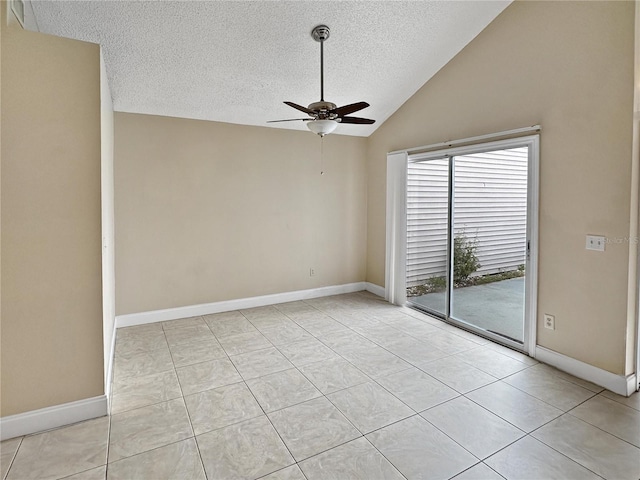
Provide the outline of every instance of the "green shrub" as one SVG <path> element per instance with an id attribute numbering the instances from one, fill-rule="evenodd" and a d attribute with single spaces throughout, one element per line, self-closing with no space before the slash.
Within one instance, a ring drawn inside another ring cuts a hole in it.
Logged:
<path id="1" fill-rule="evenodd" d="M 457 284 L 464 283 L 469 280 L 469 276 L 478 270 L 481 266 L 481 265 L 476 255 L 477 247 L 477 239 L 471 240 L 468 239 L 464 232 L 460 232 L 454 239 L 454 265 L 453 269 L 454 277 L 454 282 Z"/>

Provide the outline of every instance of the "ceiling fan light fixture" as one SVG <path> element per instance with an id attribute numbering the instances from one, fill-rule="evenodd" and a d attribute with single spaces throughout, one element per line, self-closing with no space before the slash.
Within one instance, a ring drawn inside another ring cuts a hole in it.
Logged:
<path id="1" fill-rule="evenodd" d="M 306 123 L 307 127 L 314 133 L 322 137 L 333 132 L 337 128 L 338 124 L 337 120 L 321 119 L 313 120 Z"/>

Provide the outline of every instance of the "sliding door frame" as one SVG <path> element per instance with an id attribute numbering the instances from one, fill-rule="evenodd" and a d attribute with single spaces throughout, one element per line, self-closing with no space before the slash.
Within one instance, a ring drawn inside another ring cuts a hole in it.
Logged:
<path id="1" fill-rule="evenodd" d="M 450 157 L 521 147 L 528 147 L 526 254 L 524 333 L 523 343 L 512 341 L 465 323 L 451 318 L 451 274 L 452 250 L 449 241 L 447 255 L 447 300 L 445 321 L 480 334 L 497 342 L 523 351 L 531 355 L 535 354 L 537 319 L 538 228 L 539 172 L 539 135 L 537 134 L 479 143 L 471 143 L 458 146 L 451 143 L 443 148 L 434 149 L 421 153 L 414 153 L 410 150 L 389 153 L 387 159 L 387 231 L 386 258 L 386 299 L 392 303 L 403 306 L 407 303 L 406 290 L 407 230 L 407 168 L 409 162 L 426 161 L 445 158 L 449 158 L 449 205 L 451 205 L 453 190 L 453 162 Z M 451 235 L 454 218 L 449 210 L 448 227 L 448 234 Z"/>

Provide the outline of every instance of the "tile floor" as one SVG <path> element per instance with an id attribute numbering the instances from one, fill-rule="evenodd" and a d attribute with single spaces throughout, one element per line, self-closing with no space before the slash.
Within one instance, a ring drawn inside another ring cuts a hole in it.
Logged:
<path id="1" fill-rule="evenodd" d="M 458 479 L 640 479 L 640 395 L 624 398 L 480 338 L 413 311 L 389 305 L 371 294 L 363 292 L 121 329 L 117 333 L 111 416 L 1 443 L 1 479 L 238 479 Z"/>

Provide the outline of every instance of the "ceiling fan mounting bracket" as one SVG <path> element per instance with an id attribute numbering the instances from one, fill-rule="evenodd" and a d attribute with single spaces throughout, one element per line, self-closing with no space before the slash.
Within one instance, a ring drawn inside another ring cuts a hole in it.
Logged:
<path id="1" fill-rule="evenodd" d="M 311 33 L 313 39 L 318 42 L 323 42 L 329 38 L 330 34 L 330 28 L 325 25 L 319 25 L 314 27 Z"/>

